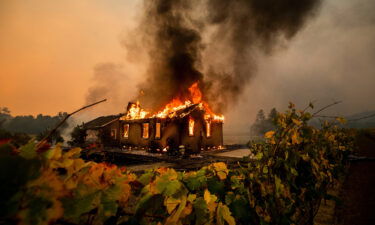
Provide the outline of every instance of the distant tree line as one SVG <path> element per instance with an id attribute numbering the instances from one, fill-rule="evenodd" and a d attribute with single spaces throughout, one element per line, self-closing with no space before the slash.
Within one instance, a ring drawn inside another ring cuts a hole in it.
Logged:
<path id="1" fill-rule="evenodd" d="M 19 116 L 12 116 L 10 110 L 6 107 L 0 107 L 0 139 L 17 139 L 22 136 L 23 137 L 21 142 L 25 142 L 26 139 L 30 139 L 30 136 L 34 136 L 39 140 L 43 138 L 49 131 L 49 130 L 54 128 L 67 114 L 66 112 L 60 112 L 54 116 L 44 115 L 40 114 L 35 117 L 31 115 Z M 48 141 L 53 142 L 60 142 L 64 141 L 61 136 L 59 131 Z M 64 124 L 60 130 L 66 128 L 67 124 Z"/>
<path id="2" fill-rule="evenodd" d="M 254 122 L 250 128 L 250 134 L 253 136 L 263 136 L 268 131 L 275 129 L 275 119 L 278 113 L 276 109 L 272 108 L 266 117 L 266 115 L 263 109 L 260 109 L 257 114 Z M 346 118 L 347 122 L 343 124 L 339 124 L 340 127 L 362 129 L 371 128 L 375 128 L 375 110 L 358 113 L 354 115 L 348 116 Z M 317 116 L 317 117 L 313 118 L 309 121 L 309 125 L 313 126 L 320 129 L 323 120 L 331 121 L 335 121 L 338 116 L 325 116 L 321 117 Z"/>
<path id="3" fill-rule="evenodd" d="M 17 116 L 13 117 L 10 113 L 9 109 L 5 107 L 0 107 L 0 124 L 2 128 L 10 132 L 14 132 L 30 134 L 39 134 L 54 127 L 57 123 L 63 119 L 67 114 L 66 112 L 59 112 L 56 116 L 52 116 L 40 114 L 35 117 L 31 115 Z"/>
<path id="4" fill-rule="evenodd" d="M 252 136 L 263 136 L 267 131 L 274 130 L 275 128 L 275 120 L 277 116 L 277 112 L 276 108 L 272 108 L 266 117 L 264 110 L 262 109 L 259 110 L 256 116 L 255 120 L 250 129 L 250 132 Z"/>

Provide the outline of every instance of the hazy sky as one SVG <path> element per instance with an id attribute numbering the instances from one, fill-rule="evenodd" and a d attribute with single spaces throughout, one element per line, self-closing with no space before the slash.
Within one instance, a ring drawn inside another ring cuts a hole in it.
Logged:
<path id="1" fill-rule="evenodd" d="M 61 1 L 39 0 L 2 0 L 0 4 L 0 106 L 7 106 L 14 115 L 27 114 L 55 114 L 60 111 L 71 111 L 83 105 L 88 101 L 87 95 L 101 89 L 110 102 L 97 108 L 96 112 L 117 113 L 124 109 L 128 100 L 132 99 L 137 90 L 136 85 L 142 78 L 141 74 L 144 67 L 141 60 L 131 58 L 122 44 L 133 38 L 132 31 L 139 17 L 142 1 L 138 0 L 67 0 Z M 252 122 L 257 111 L 261 108 L 268 110 L 272 107 L 284 108 L 290 100 L 302 107 L 315 99 L 318 105 L 323 105 L 334 100 L 343 100 L 342 104 L 327 113 L 347 114 L 375 109 L 375 0 L 326 0 L 315 18 L 309 21 L 300 33 L 290 42 L 283 46 L 271 56 L 259 55 L 257 76 L 253 80 L 242 97 L 241 103 L 227 114 L 227 127 L 238 127 L 244 130 Z M 108 88 L 107 83 L 117 84 Z"/>
<path id="2" fill-rule="evenodd" d="M 318 16 L 309 22 L 303 30 L 283 49 L 268 57 L 261 57 L 259 61 L 258 73 L 243 97 L 243 107 L 237 107 L 232 114 L 227 116 L 228 120 L 249 115 L 252 121 L 257 110 L 264 108 L 268 110 L 272 107 L 285 108 L 289 100 L 295 103 L 301 108 L 305 108 L 309 101 L 315 101 L 316 107 L 321 107 L 334 101 L 340 100 L 344 102 L 328 110 L 324 114 L 333 115 L 346 115 L 369 110 L 375 110 L 375 33 L 375 1 L 365 0 L 327 0 L 322 7 Z M 235 119 L 229 126 L 237 127 L 244 123 Z"/>
<path id="3" fill-rule="evenodd" d="M 55 114 L 60 111 L 70 111 L 84 104 L 87 91 L 92 82 L 93 72 L 96 65 L 102 63 L 121 63 L 125 58 L 125 53 L 120 44 L 123 33 L 133 24 L 137 1 L 127 0 L 67 0 L 61 1 L 39 0 L 6 0 L 0 2 L 0 106 L 8 106 L 13 114 Z"/>

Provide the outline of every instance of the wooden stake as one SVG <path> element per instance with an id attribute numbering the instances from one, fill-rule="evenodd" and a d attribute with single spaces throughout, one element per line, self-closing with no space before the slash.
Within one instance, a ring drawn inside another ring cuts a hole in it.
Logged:
<path id="1" fill-rule="evenodd" d="M 93 106 L 106 101 L 108 99 L 104 99 L 100 101 L 99 101 L 83 107 L 71 113 L 66 115 L 66 117 L 51 130 L 37 145 L 37 149 L 44 145 L 51 136 L 56 132 L 59 127 L 63 125 L 68 118 L 77 113 L 85 109 Z"/>

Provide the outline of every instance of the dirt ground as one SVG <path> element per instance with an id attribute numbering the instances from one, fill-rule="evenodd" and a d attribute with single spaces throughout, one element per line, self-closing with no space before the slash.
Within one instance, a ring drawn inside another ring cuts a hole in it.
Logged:
<path id="1" fill-rule="evenodd" d="M 232 151 L 225 152 L 221 153 L 217 153 L 214 155 L 226 157 L 243 158 L 244 156 L 248 156 L 250 154 L 250 150 L 248 148 L 246 149 L 240 149 Z"/>
<path id="2" fill-rule="evenodd" d="M 361 135 L 358 139 L 358 149 L 357 156 L 363 156 L 368 158 L 363 160 L 352 161 L 350 167 L 349 172 L 342 186 L 340 193 L 341 204 L 337 204 L 336 207 L 335 224 L 342 225 L 371 225 L 375 224 L 375 160 L 371 159 L 370 158 L 375 158 L 375 132 L 370 132 Z"/>

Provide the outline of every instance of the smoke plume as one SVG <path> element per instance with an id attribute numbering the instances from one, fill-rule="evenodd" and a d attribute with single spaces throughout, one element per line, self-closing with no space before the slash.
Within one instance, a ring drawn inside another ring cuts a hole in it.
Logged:
<path id="1" fill-rule="evenodd" d="M 256 72 L 256 55 L 260 53 L 270 54 L 276 49 L 294 36 L 303 26 L 308 18 L 313 15 L 320 4 L 320 0 L 287 0 L 283 1 L 275 0 L 239 0 L 235 1 L 221 0 L 192 1 L 178 0 L 155 0 L 144 2 L 144 16 L 140 25 L 143 45 L 148 50 L 149 62 L 146 81 L 140 84 L 141 94 L 140 101 L 148 107 L 159 108 L 176 96 L 182 99 L 188 99 L 188 87 L 197 81 L 204 95 L 211 104 L 215 110 L 223 112 L 227 106 L 234 104 Z"/>
<path id="2" fill-rule="evenodd" d="M 86 104 L 91 104 L 95 102 L 106 98 L 108 101 L 95 107 L 95 112 L 103 114 L 116 113 L 125 111 L 124 105 L 130 94 L 129 91 L 132 86 L 129 80 L 131 80 L 123 70 L 124 70 L 122 66 L 117 64 L 109 63 L 103 63 L 95 66 L 94 70 L 93 83 L 91 87 L 88 90 L 86 97 Z M 91 111 L 89 109 L 85 111 Z"/>

